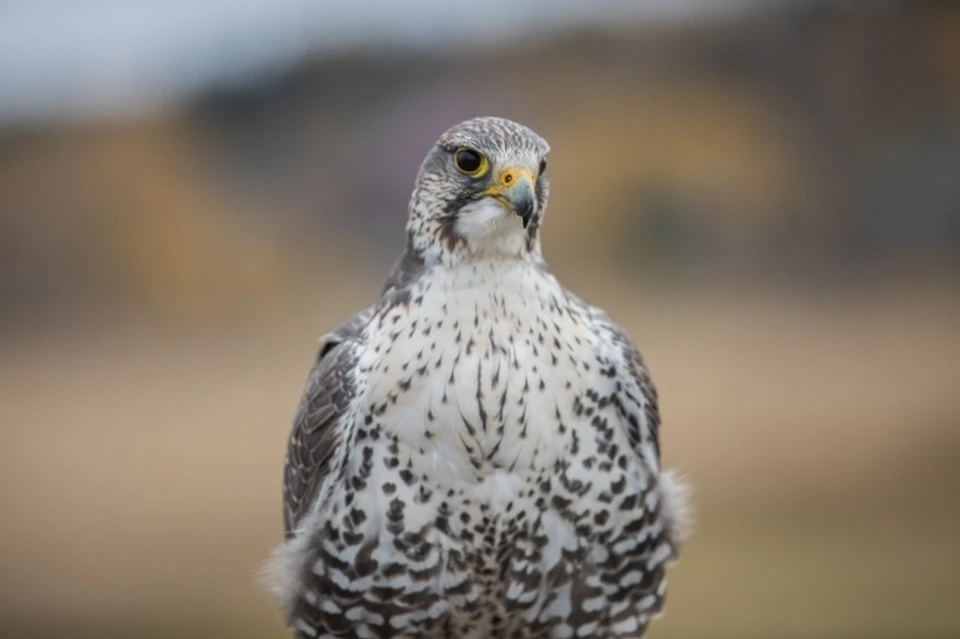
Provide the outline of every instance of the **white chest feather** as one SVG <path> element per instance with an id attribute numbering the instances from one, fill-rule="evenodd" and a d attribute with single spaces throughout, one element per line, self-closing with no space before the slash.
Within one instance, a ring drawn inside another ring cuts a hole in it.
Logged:
<path id="1" fill-rule="evenodd" d="M 571 398 L 590 386 L 598 384 L 593 343 L 585 326 L 568 309 L 561 287 L 532 264 L 493 264 L 453 269 L 425 282 L 407 307 L 394 310 L 375 329 L 364 363 L 377 381 L 368 387 L 365 404 L 383 407 L 381 418 L 384 428 L 397 435 L 414 473 L 428 476 L 430 484 L 443 488 L 474 483 L 493 502 L 511 497 L 519 476 L 551 468 L 569 444 L 569 437 L 562 436 L 573 420 Z"/>

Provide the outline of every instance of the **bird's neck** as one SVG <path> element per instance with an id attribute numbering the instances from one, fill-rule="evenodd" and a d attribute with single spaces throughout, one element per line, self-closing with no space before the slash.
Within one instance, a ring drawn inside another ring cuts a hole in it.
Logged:
<path id="1" fill-rule="evenodd" d="M 481 319 L 507 315 L 522 316 L 525 309 L 534 308 L 540 298 L 552 296 L 562 299 L 562 288 L 542 261 L 538 261 L 531 255 L 526 255 L 521 258 L 506 259 L 498 257 L 485 256 L 481 259 L 463 260 L 448 266 L 437 266 L 431 279 L 438 298 L 444 300 L 452 314 L 464 313 L 472 319 L 479 312 Z"/>
<path id="2" fill-rule="evenodd" d="M 522 264 L 530 261 L 542 263 L 541 244 L 537 229 L 527 230 L 521 226 L 518 219 L 507 218 L 496 223 L 487 223 L 482 232 L 473 232 L 468 223 L 451 218 L 425 218 L 419 215 L 413 215 L 407 225 L 408 250 L 417 253 L 427 265 L 436 264 L 448 268 L 467 266 L 485 267 Z"/>

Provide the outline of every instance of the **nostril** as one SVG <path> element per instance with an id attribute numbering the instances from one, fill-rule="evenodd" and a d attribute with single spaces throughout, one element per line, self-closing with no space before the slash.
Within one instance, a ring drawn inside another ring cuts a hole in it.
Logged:
<path id="1" fill-rule="evenodd" d="M 512 174 L 507 173 L 504 177 L 504 181 L 507 185 L 513 181 L 513 177 Z"/>

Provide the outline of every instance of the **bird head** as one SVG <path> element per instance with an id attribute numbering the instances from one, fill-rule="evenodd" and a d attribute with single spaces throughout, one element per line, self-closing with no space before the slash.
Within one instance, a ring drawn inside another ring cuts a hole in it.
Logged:
<path id="1" fill-rule="evenodd" d="M 538 233 L 548 195 L 546 162 L 549 146 L 544 139 L 527 127 L 503 118 L 481 117 L 463 122 L 446 131 L 429 152 L 421 167 L 411 201 L 408 231 L 414 244 L 422 249 L 462 255 L 516 255 L 539 250 Z"/>

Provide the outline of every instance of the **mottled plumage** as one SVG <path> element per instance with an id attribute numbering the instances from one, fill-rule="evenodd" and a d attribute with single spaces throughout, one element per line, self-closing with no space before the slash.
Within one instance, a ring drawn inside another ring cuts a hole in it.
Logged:
<path id="1" fill-rule="evenodd" d="M 549 189 L 545 171 L 546 141 L 525 127 L 500 118 L 477 118 L 446 131 L 424 161 L 410 203 L 406 247 L 377 302 L 325 336 L 292 426 L 284 475 L 285 541 L 270 563 L 275 592 L 297 637 L 640 637 L 665 602 L 665 566 L 676 557 L 687 522 L 684 490 L 670 473 L 660 471 L 657 394 L 640 354 L 627 334 L 600 311 L 564 289 L 543 262 L 538 236 Z"/>

